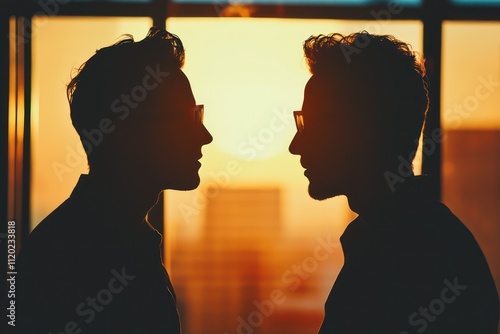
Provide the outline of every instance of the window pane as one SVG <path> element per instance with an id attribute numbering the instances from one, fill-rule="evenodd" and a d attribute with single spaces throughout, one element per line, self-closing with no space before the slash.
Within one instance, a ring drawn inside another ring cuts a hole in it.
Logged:
<path id="1" fill-rule="evenodd" d="M 444 128 L 449 130 L 462 129 L 500 129 L 500 114 L 497 109 L 500 104 L 500 90 L 498 84 L 500 73 L 500 23 L 450 22 L 445 22 L 443 28 L 443 76 L 442 99 L 442 119 Z"/>
<path id="2" fill-rule="evenodd" d="M 40 16 L 33 19 L 33 49 L 32 132 L 32 154 L 31 229 L 69 196 L 80 174 L 88 172 L 86 157 L 79 138 L 71 123 L 68 103 L 66 97 L 66 85 L 70 79 L 72 72 L 91 56 L 97 49 L 114 43 L 121 34 L 130 33 L 137 39 L 143 39 L 152 23 L 149 18 L 68 18 Z"/>
<path id="3" fill-rule="evenodd" d="M 153 1 L 151 0 L 68 0 L 71 2 L 76 2 L 95 3 L 139 3 L 149 3 Z"/>
<path id="4" fill-rule="evenodd" d="M 500 170 L 500 51 L 500 23 L 456 22 L 445 22 L 443 28 L 442 121 L 445 132 L 443 144 L 443 200 L 473 233 L 483 250 L 490 266 L 497 285 L 500 286 L 500 246 L 498 242 L 500 238 L 500 206 L 500 179 L 498 171 Z"/>
<path id="5" fill-rule="evenodd" d="M 373 5 L 388 4 L 395 1 L 377 0 L 313 0 L 309 1 L 299 0 L 237 0 L 239 1 L 230 0 L 173 0 L 174 2 L 181 3 L 210 3 L 215 5 L 213 6 L 222 6 L 244 4 L 266 4 L 289 5 L 349 5 L 354 6 Z M 396 3 L 403 6 L 420 6 L 423 0 L 401 0 Z"/>
<path id="6" fill-rule="evenodd" d="M 353 216 L 343 196 L 321 202 L 312 200 L 307 193 L 308 182 L 297 157 L 288 153 L 288 146 L 296 130 L 292 112 L 301 108 L 305 84 L 310 76 L 303 57 L 302 42 L 311 35 L 330 32 L 350 33 L 365 29 L 373 33 L 388 33 L 412 44 L 417 51 L 421 50 L 422 25 L 418 22 L 389 22 L 382 25 L 376 22 L 356 21 L 232 18 L 170 18 L 166 27 L 181 38 L 186 48 L 186 64 L 184 70 L 190 80 L 197 103 L 205 103 L 205 123 L 215 140 L 203 149 L 200 188 L 192 192 L 169 192 L 167 197 L 168 227 L 167 235 L 174 236 L 166 243 L 171 246 L 171 274 L 182 309 L 181 314 L 185 332 L 210 334 L 237 333 L 238 324 L 244 320 L 251 328 L 239 332 L 303 334 L 317 332 L 323 316 L 323 304 L 343 263 L 343 256 L 338 239 Z M 256 319 L 251 318 L 276 290 L 283 292 L 283 299 L 256 329 Z M 325 259 L 314 258 L 314 250 L 328 239 L 335 245 Z"/>
<path id="7" fill-rule="evenodd" d="M 472 5 L 476 6 L 485 5 L 500 5 L 500 0 L 451 0 L 452 3 L 456 5 Z"/>

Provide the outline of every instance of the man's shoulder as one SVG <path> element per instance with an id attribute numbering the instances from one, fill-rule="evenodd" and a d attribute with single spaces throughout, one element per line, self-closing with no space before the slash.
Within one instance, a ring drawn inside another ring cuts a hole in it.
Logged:
<path id="1" fill-rule="evenodd" d="M 70 198 L 65 201 L 38 224 L 30 234 L 25 242 L 21 247 L 21 251 L 19 255 L 19 264 L 23 266 L 34 267 L 48 266 L 49 269 L 53 264 L 59 263 L 59 266 L 68 265 L 74 263 L 79 258 L 78 254 L 86 253 L 86 249 L 98 249 L 102 243 L 99 243 L 99 234 L 93 226 L 97 224 L 87 211 L 84 205 Z"/>
<path id="2" fill-rule="evenodd" d="M 420 262 L 424 264 L 440 266 L 452 263 L 464 262 L 464 258 L 477 260 L 483 256 L 479 246 L 469 229 L 451 211 L 448 207 L 439 201 L 427 200 L 419 200 L 379 216 L 370 218 L 360 217 L 351 222 L 341 238 L 342 243 L 349 249 L 356 250 L 361 254 L 367 254 L 371 257 L 389 258 L 406 263 Z"/>
<path id="3" fill-rule="evenodd" d="M 415 268 L 419 268 L 424 272 L 431 272 L 449 279 L 459 276 L 463 279 L 468 278 L 472 280 L 478 280 L 480 276 L 487 277 L 489 270 L 482 250 L 474 236 L 464 223 L 444 204 L 438 201 L 427 201 L 413 211 L 407 213 L 394 223 L 394 230 L 386 232 L 389 237 L 385 239 L 392 258 L 402 266 L 408 266 L 409 270 L 414 270 L 410 267 L 416 264 Z M 397 251 L 392 252 L 395 248 Z"/>
<path id="4" fill-rule="evenodd" d="M 66 200 L 38 224 L 33 230 L 28 237 L 26 246 L 37 247 L 35 248 L 45 247 L 52 249 L 63 242 L 76 233 L 77 225 L 75 222 L 78 216 L 78 212 L 76 212 L 73 204 L 68 200 Z"/>
<path id="5" fill-rule="evenodd" d="M 462 241 L 475 241 L 473 235 L 464 223 L 443 203 L 439 201 L 426 201 L 414 210 L 408 213 L 408 219 L 416 229 L 420 229 L 425 233 L 431 232 L 435 235 L 448 240 L 460 239 Z"/>

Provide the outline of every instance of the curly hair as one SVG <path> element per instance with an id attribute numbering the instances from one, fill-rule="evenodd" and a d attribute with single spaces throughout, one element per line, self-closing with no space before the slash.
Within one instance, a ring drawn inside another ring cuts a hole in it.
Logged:
<path id="1" fill-rule="evenodd" d="M 70 107 L 70 112 L 73 125 L 83 141 L 82 132 L 98 128 L 100 123 L 103 119 L 116 117 L 111 111 L 112 102 L 124 94 L 129 93 L 133 87 L 140 86 L 147 74 L 148 66 L 153 69 L 159 66 L 162 71 L 171 71 L 182 68 L 185 58 L 184 48 L 180 38 L 163 29 L 152 27 L 144 39 L 136 42 L 132 35 L 124 35 L 122 39 L 112 45 L 100 49 L 77 70 L 77 75 L 73 77 L 67 86 L 66 92 Z M 96 157 L 86 149 L 90 166 Z"/>
<path id="2" fill-rule="evenodd" d="M 413 51 L 410 45 L 389 35 L 374 35 L 364 31 L 347 35 L 337 33 L 309 37 L 303 44 L 304 54 L 311 73 L 314 75 L 330 77 L 339 84 L 331 87 L 332 91 L 342 91 L 342 95 L 348 99 L 348 103 L 361 113 L 362 119 L 372 122 L 379 132 L 384 144 L 391 150 L 386 153 L 392 158 L 402 153 L 406 159 L 416 150 L 421 131 L 424 125 L 429 103 L 428 92 L 428 85 L 423 57 Z"/>
<path id="3" fill-rule="evenodd" d="M 365 31 L 344 36 L 344 35 L 337 33 L 326 35 L 310 36 L 304 43 L 304 51 L 310 70 L 313 74 L 317 71 L 321 71 L 321 67 L 330 64 L 329 58 L 340 52 L 347 62 L 349 62 L 358 55 L 365 51 L 365 47 L 368 52 L 377 50 L 380 55 L 394 60 L 398 59 L 400 63 L 406 63 L 408 67 L 413 68 L 421 77 L 425 77 L 426 73 L 424 62 L 419 59 L 419 55 L 413 51 L 410 45 L 397 39 L 393 36 L 389 35 L 373 35 Z M 356 53 L 355 57 L 350 57 L 348 53 Z M 371 52 L 371 57 L 375 54 Z"/>
<path id="4" fill-rule="evenodd" d="M 153 55 L 157 55 L 161 50 L 161 56 L 174 67 L 180 68 L 184 65 L 185 57 L 184 47 L 179 37 L 164 30 L 153 26 L 148 32 L 146 38 L 136 43 L 132 35 L 128 34 L 123 35 L 125 38 L 110 46 L 98 49 L 95 54 L 78 68 L 78 74 L 72 78 L 67 87 L 67 97 L 71 106 L 75 90 L 79 87 L 81 83 L 85 84 L 89 81 L 103 75 L 104 73 L 119 70 L 126 71 L 126 68 L 117 68 L 118 66 L 140 57 L 147 57 L 146 51 L 156 51 Z"/>

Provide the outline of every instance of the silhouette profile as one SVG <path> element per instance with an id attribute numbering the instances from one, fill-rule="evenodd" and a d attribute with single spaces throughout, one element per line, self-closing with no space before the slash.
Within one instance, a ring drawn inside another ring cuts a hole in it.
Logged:
<path id="1" fill-rule="evenodd" d="M 325 304 L 325 315 L 319 334 L 407 334 L 411 333 L 468 334 L 497 334 L 499 311 L 498 295 L 485 257 L 471 233 L 447 207 L 429 195 L 426 176 L 414 176 L 411 164 L 415 155 L 428 107 L 427 81 L 422 61 L 407 44 L 392 37 L 361 32 L 345 36 L 340 34 L 312 36 L 304 42 L 304 52 L 312 75 L 305 88 L 302 110 L 294 113 L 298 130 L 289 147 L 290 153 L 298 155 L 309 182 L 308 192 L 313 199 L 321 200 L 340 195 L 346 195 L 351 209 L 359 216 L 349 224 L 341 238 L 345 261 Z M 435 137 L 427 140 L 441 140 L 439 132 L 434 132 Z"/>
<path id="2" fill-rule="evenodd" d="M 81 176 L 70 197 L 41 222 L 33 231 L 21 250 L 18 264 L 17 289 L 17 330 L 22 333 L 181 333 L 174 290 L 162 262 L 160 251 L 161 235 L 149 225 L 145 217 L 163 189 L 188 190 L 196 188 L 200 181 L 198 174 L 202 146 L 213 140 L 203 123 L 203 106 L 196 105 L 189 81 L 181 69 L 184 62 L 184 51 L 181 39 L 165 30 L 151 28 L 146 38 L 136 43 L 129 34 L 114 45 L 100 49 L 82 66 L 67 87 L 72 121 L 88 156 L 89 174 Z"/>

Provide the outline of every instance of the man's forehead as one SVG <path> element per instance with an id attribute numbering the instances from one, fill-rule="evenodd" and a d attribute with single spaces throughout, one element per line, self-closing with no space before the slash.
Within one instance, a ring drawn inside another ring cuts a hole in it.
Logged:
<path id="1" fill-rule="evenodd" d="M 341 103 L 345 93 L 345 87 L 343 87 L 340 78 L 336 78 L 332 76 L 314 74 L 309 80 L 306 85 L 304 93 L 304 107 L 309 108 L 319 107 L 333 103 Z"/>
<path id="2" fill-rule="evenodd" d="M 189 80 L 185 74 L 180 70 L 173 70 L 163 83 L 158 88 L 158 92 L 155 92 L 155 103 L 164 103 L 173 108 L 185 108 L 186 106 L 190 107 L 195 105 L 195 101 Z"/>

